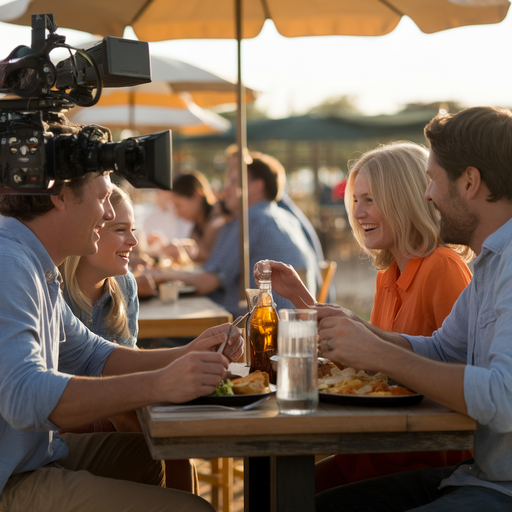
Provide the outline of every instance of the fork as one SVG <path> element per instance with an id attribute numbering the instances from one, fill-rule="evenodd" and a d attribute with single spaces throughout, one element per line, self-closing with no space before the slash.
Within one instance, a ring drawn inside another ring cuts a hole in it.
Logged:
<path id="1" fill-rule="evenodd" d="M 152 409 L 156 412 L 192 412 L 196 411 L 200 412 L 203 411 L 228 410 L 233 412 L 246 411 L 252 409 L 270 398 L 270 394 L 256 401 L 244 406 L 227 406 L 215 404 L 195 405 L 157 406 Z"/>
<path id="2" fill-rule="evenodd" d="M 236 320 L 231 323 L 226 331 L 225 341 L 221 343 L 221 344 L 217 350 L 218 353 L 223 353 L 223 351 L 228 340 L 230 339 L 233 327 L 237 327 L 249 316 L 250 312 L 246 313 L 246 314 L 239 316 Z"/>

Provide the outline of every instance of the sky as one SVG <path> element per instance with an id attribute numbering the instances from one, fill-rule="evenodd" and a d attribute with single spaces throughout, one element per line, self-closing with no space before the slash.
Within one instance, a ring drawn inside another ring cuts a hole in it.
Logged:
<path id="1" fill-rule="evenodd" d="M 512 10 L 501 24 L 462 27 L 433 34 L 423 34 L 409 18 L 403 18 L 396 29 L 389 35 L 374 37 L 333 36 L 286 38 L 278 34 L 272 22 L 267 21 L 259 36 L 242 42 L 242 69 L 244 84 L 260 92 L 256 105 L 274 118 L 303 113 L 329 97 L 348 95 L 356 96 L 356 106 L 366 115 L 392 114 L 409 102 L 457 101 L 466 106 L 483 105 L 512 106 Z M 232 81 L 236 81 L 236 42 L 231 40 L 177 40 L 150 44 L 152 54 L 175 58 L 203 68 Z M 0 59 L 5 58 L 14 47 L 20 44 L 30 45 L 30 28 L 0 23 Z M 65 35 L 68 43 L 75 45 L 90 41 L 90 35 L 60 28 L 57 33 Z M 135 37 L 129 28 L 124 37 Z M 8 1 L 0 0 L 0 5 Z"/>

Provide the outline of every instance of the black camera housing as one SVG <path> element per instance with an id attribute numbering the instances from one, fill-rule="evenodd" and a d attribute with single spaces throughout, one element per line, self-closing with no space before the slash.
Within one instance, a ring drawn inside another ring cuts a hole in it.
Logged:
<path id="1" fill-rule="evenodd" d="M 0 185 L 12 193 L 57 193 L 63 183 L 93 171 L 113 171 L 136 187 L 170 189 L 172 177 L 172 144 L 170 130 L 153 134 L 129 138 L 119 142 L 112 142 L 110 129 L 96 125 L 82 127 L 69 122 L 62 112 L 75 106 L 91 106 L 98 101 L 103 87 L 121 87 L 150 82 L 149 43 L 117 38 L 107 37 L 87 50 L 76 50 L 75 54 L 54 66 L 48 55 L 56 47 L 72 48 L 65 44 L 65 38 L 55 33 L 57 27 L 51 14 L 32 15 L 32 47 L 18 46 L 0 65 L 0 93 L 6 93 L 0 101 Z"/>

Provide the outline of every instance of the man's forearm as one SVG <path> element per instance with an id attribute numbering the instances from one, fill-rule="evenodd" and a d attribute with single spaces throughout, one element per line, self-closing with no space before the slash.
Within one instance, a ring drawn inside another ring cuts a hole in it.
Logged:
<path id="1" fill-rule="evenodd" d="M 138 372 L 146 372 L 156 370 L 166 366 L 185 354 L 186 350 L 182 347 L 164 349 L 136 350 L 120 346 L 112 351 L 105 363 L 102 374 L 103 377 L 113 376 L 126 375 Z"/>
<path id="2" fill-rule="evenodd" d="M 461 413 L 467 414 L 467 407 L 464 395 L 464 377 L 465 365 L 446 363 L 429 359 L 414 353 L 410 353 L 395 347 L 391 347 L 378 358 L 380 362 L 375 364 L 375 369 L 383 373 L 416 391 L 441 404 Z"/>
<path id="3" fill-rule="evenodd" d="M 100 419 L 132 410 L 147 404 L 157 402 L 157 395 L 154 384 L 155 378 L 151 371 L 142 374 L 119 376 L 121 377 L 103 378 L 73 377 L 69 381 L 57 405 L 49 417 L 50 421 L 60 428 L 70 428 L 82 426 Z"/>
<path id="4" fill-rule="evenodd" d="M 368 322 L 361 319 L 361 322 L 372 332 L 378 336 L 383 340 L 392 344 L 408 350 L 412 351 L 412 347 L 410 343 L 406 338 L 399 334 L 381 329 L 375 326 Z"/>
<path id="5" fill-rule="evenodd" d="M 363 325 L 374 334 L 383 340 L 392 344 L 408 350 L 412 351 L 412 347 L 408 340 L 401 335 L 397 333 L 384 330 L 375 326 L 369 322 L 363 319 L 353 312 L 344 308 L 339 309 L 344 312 L 344 315 L 353 320 L 362 324 Z"/>
<path id="6" fill-rule="evenodd" d="M 201 396 L 211 394 L 222 379 L 226 378 L 229 361 L 221 354 L 214 352 L 190 352 L 168 364 L 167 356 L 179 351 L 170 350 L 152 351 L 147 355 L 142 351 L 117 348 L 111 354 L 107 362 L 103 377 L 72 377 L 68 382 L 64 391 L 50 416 L 50 421 L 60 427 L 71 427 L 80 426 L 102 418 L 126 412 L 145 405 L 158 402 L 180 403 L 189 401 Z M 137 364 L 132 363 L 136 354 Z"/>

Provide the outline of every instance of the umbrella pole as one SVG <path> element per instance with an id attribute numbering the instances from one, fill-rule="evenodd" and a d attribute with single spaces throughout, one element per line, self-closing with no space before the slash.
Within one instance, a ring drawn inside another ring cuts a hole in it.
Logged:
<path id="1" fill-rule="evenodd" d="M 135 99 L 133 91 L 130 91 L 129 96 L 129 128 L 132 132 L 132 136 L 134 136 L 135 126 Z"/>
<path id="2" fill-rule="evenodd" d="M 244 308 L 246 304 L 245 293 L 245 289 L 250 287 L 249 234 L 248 211 L 248 188 L 247 167 L 246 162 L 244 157 L 247 145 L 246 130 L 246 106 L 244 90 L 242 83 L 241 58 L 242 26 L 243 13 L 242 12 L 242 0 L 235 0 L 235 5 L 237 48 L 238 79 L 237 86 L 237 116 L 236 139 L 239 157 L 239 181 L 242 192 L 240 200 L 241 204 L 239 219 L 239 242 L 240 264 L 240 302 Z"/>

